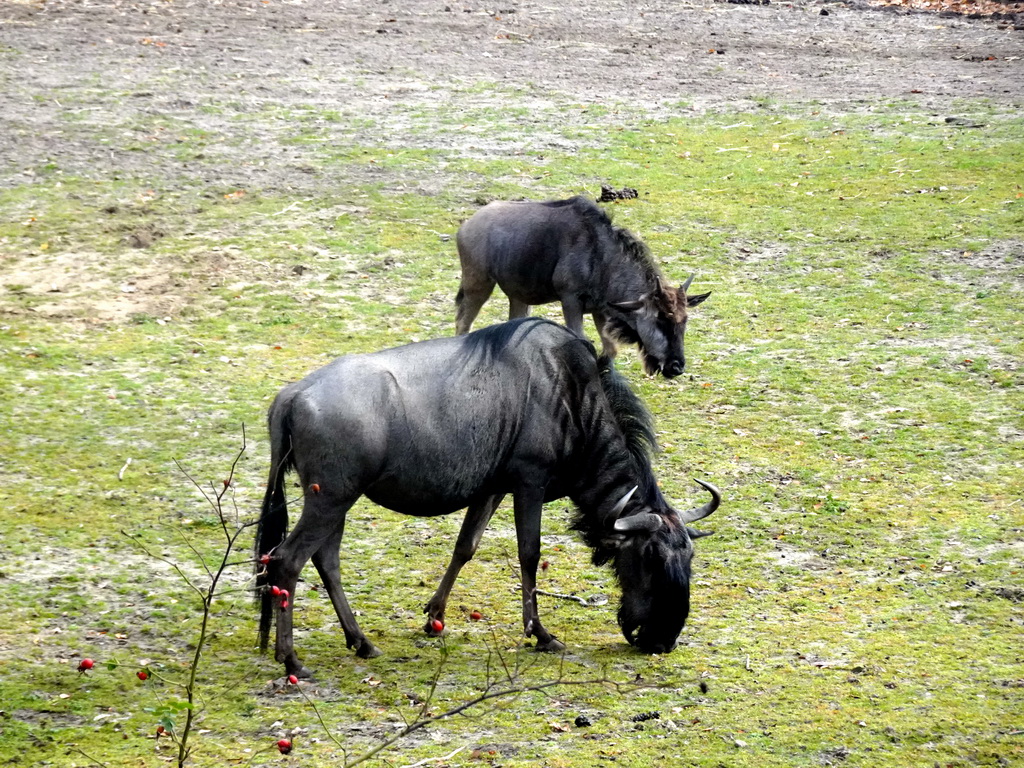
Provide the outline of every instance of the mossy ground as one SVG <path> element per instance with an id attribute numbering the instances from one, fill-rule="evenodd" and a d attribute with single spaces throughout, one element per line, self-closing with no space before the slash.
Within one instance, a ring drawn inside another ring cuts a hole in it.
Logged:
<path id="1" fill-rule="evenodd" d="M 407 114 L 414 149 L 387 149 L 359 138 L 375 129 L 370 118 L 326 153 L 321 128 L 351 120 L 343 110 L 261 116 L 316 162 L 310 172 L 346 185 L 303 189 L 212 187 L 192 179 L 133 171 L 112 178 L 64 173 L 58 158 L 23 184 L 0 192 L 0 244 L 5 270 L 0 343 L 5 460 L 0 471 L 0 578 L 8 603 L 0 632 L 0 760 L 13 765 L 150 765 L 171 754 L 167 739 L 153 739 L 197 636 L 197 601 L 180 576 L 119 532 L 128 530 L 201 583 L 200 554 L 213 559 L 224 541 L 211 510 L 174 463 L 216 488 L 247 431 L 229 510 L 246 520 L 258 510 L 268 461 L 263 415 L 279 387 L 337 356 L 451 333 L 458 272 L 452 234 L 482 199 L 594 192 L 605 182 L 639 188 L 641 198 L 611 206 L 616 221 L 643 236 L 668 274 L 714 293 L 693 313 L 687 345 L 690 374 L 675 382 L 644 378 L 631 350 L 620 364 L 655 415 L 663 449 L 655 467 L 667 494 L 683 503 L 701 496 L 690 477 L 714 480 L 726 496 L 695 561 L 694 611 L 674 654 L 646 658 L 626 647 L 615 625 L 616 586 L 567 532 L 563 503 L 546 510 L 543 589 L 612 599 L 606 606 L 542 598 L 545 621 L 571 648 L 565 659 L 534 655 L 520 643 L 511 515 L 501 512 L 452 595 L 445 662 L 431 712 L 454 706 L 493 681 L 498 653 L 530 682 L 608 677 L 636 690 L 595 685 L 522 695 L 437 724 L 377 758 L 401 766 L 466 747 L 450 764 L 646 766 L 672 758 L 690 766 L 1010 765 L 1022 760 L 1024 545 L 1024 318 L 1024 118 L 987 103 L 964 103 L 979 127 L 954 126 L 901 102 L 855 116 L 767 102 L 755 110 L 617 120 L 611 107 L 600 107 L 618 130 L 591 127 L 578 104 L 525 112 L 480 109 L 460 119 L 489 150 L 434 145 L 432 131 L 450 130 L 436 110 Z M 343 582 L 382 658 L 362 662 L 350 654 L 311 568 L 296 600 L 299 651 L 319 679 L 306 689 L 334 734 L 355 755 L 413 715 L 441 661 L 440 642 L 423 637 L 421 608 L 443 572 L 460 520 L 404 518 L 363 502 L 352 509 L 343 547 Z M 194 765 L 267 764 L 338 765 L 340 753 L 300 694 L 270 683 L 282 670 L 257 652 L 246 562 L 239 562 L 214 610 L 212 643 L 203 660 Z M 186 151 L 198 165 L 218 163 L 202 132 L 187 125 L 145 125 L 106 137 L 131 152 L 139 136 L 180 137 L 147 143 L 157 167 Z M 296 751 L 287 759 L 266 748 L 297 727 Z M 505 304 L 495 295 L 477 323 L 502 320 Z M 88 675 L 74 670 L 83 655 L 100 662 Z M 547 146 L 524 151 L 533 130 Z M 143 665 L 156 674 L 143 684 L 133 674 Z"/>

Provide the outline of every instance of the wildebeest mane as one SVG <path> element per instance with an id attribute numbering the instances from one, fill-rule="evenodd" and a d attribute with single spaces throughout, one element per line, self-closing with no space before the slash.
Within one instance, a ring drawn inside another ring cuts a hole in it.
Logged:
<path id="1" fill-rule="evenodd" d="M 641 400 L 632 390 L 627 381 L 615 368 L 611 358 L 601 356 L 598 361 L 599 372 L 601 383 L 615 420 L 623 435 L 635 469 L 634 475 L 639 486 L 639 498 L 647 500 L 656 486 L 650 460 L 658 450 L 657 440 L 654 429 L 653 417 Z"/>
<path id="2" fill-rule="evenodd" d="M 627 381 L 614 367 L 613 360 L 602 355 L 598 361 L 601 384 L 611 409 L 613 417 L 623 436 L 634 467 L 633 475 L 634 481 L 638 486 L 636 498 L 650 505 L 655 505 L 658 489 L 651 465 L 652 458 L 658 449 L 652 416 L 641 400 L 632 390 Z M 615 557 L 616 550 L 607 546 L 605 539 L 608 533 L 604 523 L 595 515 L 586 513 L 577 505 L 570 528 L 579 532 L 585 543 L 593 549 L 592 560 L 595 565 L 602 565 Z"/>
<path id="3" fill-rule="evenodd" d="M 606 232 L 625 257 L 641 269 L 647 282 L 653 285 L 663 278 L 651 255 L 650 249 L 643 241 L 628 229 L 614 226 L 610 215 L 591 200 L 582 196 L 577 196 L 564 200 L 544 202 L 544 205 L 555 208 L 560 207 L 571 206 L 580 217 L 586 227 L 595 235 L 602 231 Z"/>
<path id="4" fill-rule="evenodd" d="M 658 492 L 650 461 L 657 450 L 657 443 L 652 416 L 640 399 L 632 390 L 626 380 L 615 368 L 610 358 L 603 356 L 598 359 L 600 380 L 614 419 L 622 434 L 634 468 L 633 477 L 638 487 L 638 499 L 648 501 Z M 599 566 L 614 557 L 614 550 L 608 549 L 603 540 L 607 533 L 603 523 L 594 514 L 587 514 L 577 506 L 571 527 L 581 533 L 583 539 L 593 550 L 593 562 Z"/>

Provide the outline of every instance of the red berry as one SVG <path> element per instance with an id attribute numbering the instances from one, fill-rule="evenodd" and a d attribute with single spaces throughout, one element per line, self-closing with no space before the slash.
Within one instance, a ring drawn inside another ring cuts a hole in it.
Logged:
<path id="1" fill-rule="evenodd" d="M 289 591 L 285 589 L 281 589 L 280 593 L 286 601 L 289 596 Z"/>
<path id="2" fill-rule="evenodd" d="M 260 564 L 261 564 L 265 565 L 270 563 L 271 558 L 269 554 L 263 554 L 259 559 Z"/>
<path id="3" fill-rule="evenodd" d="M 273 596 L 279 596 L 282 594 L 282 590 L 277 586 L 275 585 L 270 588 L 270 591 Z"/>
<path id="4" fill-rule="evenodd" d="M 293 685 L 298 683 L 298 679 L 296 675 L 293 674 L 288 676 L 288 682 Z"/>
<path id="5" fill-rule="evenodd" d="M 230 486 L 232 482 L 230 479 L 225 479 L 221 482 L 223 482 L 223 486 L 226 488 L 230 487 Z"/>
<path id="6" fill-rule="evenodd" d="M 289 604 L 288 600 L 283 600 L 280 606 L 282 610 L 284 610 L 288 608 Z"/>
<path id="7" fill-rule="evenodd" d="M 444 628 L 444 624 L 438 619 L 433 619 L 430 625 L 433 631 L 438 633 L 442 632 Z"/>
<path id="8" fill-rule="evenodd" d="M 93 668 L 94 664 L 93 660 L 87 658 L 83 658 L 78 666 L 78 671 L 84 672 Z"/>
<path id="9" fill-rule="evenodd" d="M 142 681 L 143 681 L 147 680 L 149 675 L 146 671 L 142 670 L 141 670 L 137 672 L 137 677 Z"/>
<path id="10" fill-rule="evenodd" d="M 317 483 L 312 483 L 310 487 L 311 492 L 315 494 L 320 492 L 320 487 Z"/>
<path id="11" fill-rule="evenodd" d="M 280 752 L 285 755 L 289 754 L 292 749 L 292 742 L 287 739 L 280 739 L 277 743 L 277 747 Z"/>
<path id="12" fill-rule="evenodd" d="M 542 571 L 546 571 L 549 567 L 550 563 L 546 560 L 542 562 L 541 567 Z"/>
<path id="13" fill-rule="evenodd" d="M 472 611 L 469 615 L 473 621 L 479 621 L 483 618 L 482 614 L 478 611 Z"/>

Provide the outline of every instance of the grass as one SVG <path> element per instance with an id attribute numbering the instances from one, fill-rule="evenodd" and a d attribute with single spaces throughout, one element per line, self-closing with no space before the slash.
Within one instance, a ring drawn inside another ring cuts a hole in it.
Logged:
<path id="1" fill-rule="evenodd" d="M 473 106 L 472 138 L 444 145 L 434 130 L 452 131 L 445 108 L 410 107 L 411 150 L 370 143 L 375 116 L 363 116 L 344 141 L 348 113 L 313 108 L 261 115 L 321 180 L 345 182 L 289 191 L 273 185 L 209 185 L 173 173 L 163 158 L 208 153 L 201 125 L 151 125 L 105 137 L 131 150 L 157 128 L 184 140 L 149 142 L 153 170 L 124 170 L 117 180 L 53 164 L 0 194 L 0 246 L 6 270 L 0 343 L 5 460 L 0 470 L 1 578 L 9 607 L 0 634 L 0 760 L 18 765 L 133 765 L 173 754 L 154 727 L 181 696 L 170 684 L 189 657 L 200 617 L 181 579 L 118 532 L 128 530 L 193 574 L 220 548 L 219 532 L 201 498 L 172 462 L 214 486 L 224 477 L 245 423 L 251 440 L 232 494 L 240 517 L 257 510 L 269 457 L 261 421 L 276 390 L 334 357 L 451 333 L 457 269 L 451 235 L 480 199 L 560 196 L 609 184 L 640 188 L 641 199 L 612 206 L 617 222 L 643 235 L 670 276 L 714 293 L 693 315 L 687 342 L 690 375 L 675 383 L 643 378 L 634 353 L 625 350 L 621 365 L 656 416 L 663 449 L 656 470 L 668 494 L 684 503 L 700 497 L 689 477 L 708 477 L 727 494 L 695 561 L 694 613 L 674 654 L 647 658 L 630 652 L 614 624 L 614 582 L 567 532 L 563 504 L 548 505 L 543 588 L 612 598 L 594 609 L 550 598 L 541 603 L 547 625 L 571 646 L 566 660 L 536 656 L 520 646 L 510 513 L 501 512 L 453 593 L 445 664 L 431 709 L 439 712 L 475 696 L 486 682 L 488 653 L 520 661 L 525 683 L 602 676 L 654 686 L 625 694 L 600 686 L 524 694 L 434 725 L 378 759 L 401 766 L 468 746 L 453 762 L 522 766 L 648 765 L 669 751 L 693 766 L 1009 765 L 1022 759 L 1021 571 L 1024 326 L 1020 316 L 1024 245 L 1024 120 L 987 104 L 964 104 L 961 113 L 984 116 L 982 128 L 951 127 L 901 102 L 858 115 L 826 115 L 815 105 L 765 103 L 757 112 L 652 118 L 601 107 L 617 131 L 591 128 L 581 105 L 550 104 L 529 112 L 502 112 L 473 101 L 491 88 L 453 94 Z M 297 598 L 298 648 L 319 679 L 308 692 L 352 755 L 394 731 L 427 693 L 442 656 L 437 642 L 422 637 L 420 609 L 440 577 L 460 521 L 403 518 L 363 501 L 352 511 L 343 550 L 343 582 L 382 658 L 367 662 L 351 656 L 311 568 Z M 338 765 L 340 754 L 299 694 L 269 683 L 281 670 L 254 650 L 254 612 L 244 591 L 249 567 L 240 565 L 214 609 L 210 652 L 203 661 L 195 765 L 278 763 L 272 741 L 292 731 L 302 765 Z M 132 248 L 125 238 L 144 228 L 165 233 L 146 248 Z M 496 296 L 478 322 L 500 321 L 506 308 Z M 86 676 L 74 671 L 82 655 L 101 662 Z M 158 674 L 144 684 L 133 675 L 143 665 Z M 226 143 L 197 163 L 220 163 Z"/>

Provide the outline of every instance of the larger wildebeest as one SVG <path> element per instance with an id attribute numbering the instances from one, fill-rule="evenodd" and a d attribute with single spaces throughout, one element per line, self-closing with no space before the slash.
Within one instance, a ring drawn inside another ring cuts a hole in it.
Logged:
<path id="1" fill-rule="evenodd" d="M 531 305 L 561 301 L 566 326 L 582 337 L 583 313 L 591 313 L 602 341 L 602 355 L 615 357 L 617 340 L 638 344 L 645 372 L 672 378 L 681 374 L 686 368 L 683 341 L 689 309 L 705 300 L 711 293 L 687 295 L 693 274 L 678 288 L 667 285 L 644 243 L 627 229 L 613 226 L 607 214 L 591 200 L 579 196 L 564 200 L 544 202 L 491 202 L 468 219 L 456 233 L 462 273 L 457 297 L 456 331 L 459 335 L 467 332 L 497 283 L 509 298 L 509 319 L 527 316 Z"/>
<path id="2" fill-rule="evenodd" d="M 701 507 L 681 514 L 663 498 L 651 469 L 650 456 L 655 440 L 649 413 L 606 359 L 600 366 L 592 345 L 556 323 L 536 318 L 496 325 L 465 336 L 426 341 L 375 353 L 343 357 L 282 389 L 269 410 L 271 469 L 256 540 L 262 592 L 261 642 L 267 645 L 272 615 L 277 613 L 276 656 L 290 674 L 305 674 L 293 647 L 291 605 L 299 572 L 311 556 L 336 610 L 348 644 L 362 658 L 379 654 L 358 626 L 340 583 L 339 552 L 347 511 L 362 495 L 391 510 L 417 516 L 443 515 L 468 507 L 449 567 L 426 608 L 428 633 L 434 620 L 443 621 L 449 593 L 461 568 L 471 559 L 487 524 L 505 494 L 512 493 L 522 579 L 523 625 L 542 651 L 564 648 L 539 620 L 536 595 L 542 503 L 567 496 L 578 506 L 574 526 L 593 549 L 594 563 L 611 562 L 622 589 L 619 623 L 627 640 L 648 653 L 672 650 L 688 614 L 692 540 L 701 534 L 687 526 L 718 508 L 720 492 L 704 482 L 713 499 Z M 303 512 L 288 535 L 283 475 L 294 468 L 304 491 Z"/>

